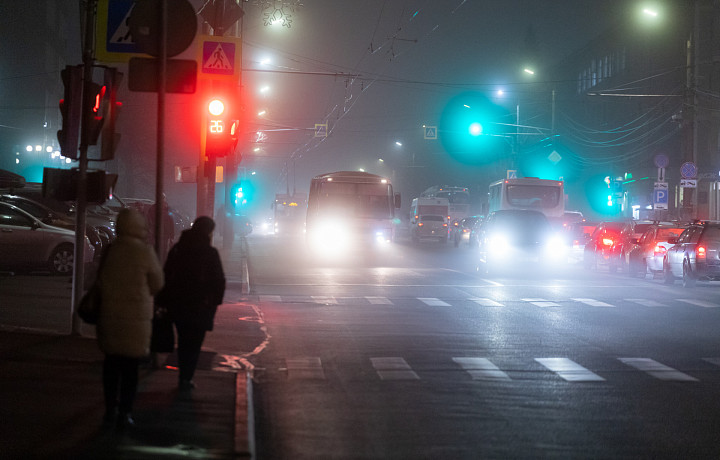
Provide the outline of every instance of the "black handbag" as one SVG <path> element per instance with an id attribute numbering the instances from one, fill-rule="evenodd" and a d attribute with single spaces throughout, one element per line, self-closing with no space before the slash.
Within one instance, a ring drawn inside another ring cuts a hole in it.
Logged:
<path id="1" fill-rule="evenodd" d="M 174 326 L 165 309 L 159 307 L 156 311 L 152 321 L 151 352 L 162 353 L 173 353 L 175 344 Z"/>
<path id="2" fill-rule="evenodd" d="M 97 280 L 83 296 L 80 301 L 78 307 L 78 316 L 86 323 L 93 325 L 97 324 L 99 319 L 102 300 L 101 289 L 99 282 Z"/>

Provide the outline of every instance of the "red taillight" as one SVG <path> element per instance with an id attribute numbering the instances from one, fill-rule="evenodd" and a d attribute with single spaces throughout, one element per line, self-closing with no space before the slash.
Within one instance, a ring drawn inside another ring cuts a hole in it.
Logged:
<path id="1" fill-rule="evenodd" d="M 654 249 L 654 255 L 656 256 L 660 255 L 664 255 L 667 251 L 668 250 L 664 247 L 659 245 L 656 245 Z"/>
<path id="2" fill-rule="evenodd" d="M 612 239 L 610 238 L 603 238 L 602 240 L 602 244 L 606 246 L 613 246 L 614 243 Z"/>
<path id="3" fill-rule="evenodd" d="M 443 227 L 447 227 L 448 226 L 447 223 L 443 223 Z"/>
<path id="4" fill-rule="evenodd" d="M 697 249 L 696 257 L 699 259 L 705 259 L 706 257 L 706 248 L 703 246 L 698 246 Z"/>
<path id="5" fill-rule="evenodd" d="M 422 227 L 424 225 L 421 221 L 419 224 L 418 222 L 418 227 Z"/>
<path id="6" fill-rule="evenodd" d="M 465 228 L 461 231 L 464 233 L 469 233 L 470 231 L 470 229 Z"/>

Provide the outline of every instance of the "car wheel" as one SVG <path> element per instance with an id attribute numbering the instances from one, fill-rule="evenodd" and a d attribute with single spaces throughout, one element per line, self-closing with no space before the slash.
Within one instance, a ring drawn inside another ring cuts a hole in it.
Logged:
<path id="1" fill-rule="evenodd" d="M 690 288 L 694 287 L 696 283 L 696 279 L 693 274 L 690 268 L 688 261 L 684 261 L 683 266 L 683 272 L 682 283 L 684 288 Z"/>
<path id="2" fill-rule="evenodd" d="M 68 244 L 64 244 L 59 246 L 53 250 L 49 260 L 50 268 L 53 274 L 62 275 L 72 274 L 74 262 L 74 250 L 72 245 Z"/>

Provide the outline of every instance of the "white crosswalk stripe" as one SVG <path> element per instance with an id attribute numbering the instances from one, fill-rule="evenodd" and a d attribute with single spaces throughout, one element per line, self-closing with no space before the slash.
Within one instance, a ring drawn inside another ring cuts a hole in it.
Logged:
<path id="1" fill-rule="evenodd" d="M 419 380 L 419 376 L 415 373 L 404 359 L 400 357 L 376 357 L 370 358 L 372 364 L 381 380 Z"/>
<path id="2" fill-rule="evenodd" d="M 639 304 L 648 307 L 667 307 L 667 305 L 658 302 L 654 300 L 644 299 L 626 299 L 627 301 Z"/>
<path id="3" fill-rule="evenodd" d="M 286 367 L 289 379 L 325 379 L 325 376 L 320 357 L 297 357 L 295 358 L 286 358 Z"/>
<path id="4" fill-rule="evenodd" d="M 370 303 L 374 305 L 393 305 L 393 302 L 389 300 L 389 299 L 385 297 L 373 296 L 365 296 L 365 299 Z"/>
<path id="5" fill-rule="evenodd" d="M 685 299 L 675 299 L 678 301 L 706 308 L 715 308 L 720 307 L 720 305 L 712 303 L 699 300 Z"/>
<path id="6" fill-rule="evenodd" d="M 720 366 L 720 358 L 716 357 L 712 358 L 701 358 L 705 361 L 708 362 L 717 366 Z"/>
<path id="7" fill-rule="evenodd" d="M 312 300 L 317 303 L 325 304 L 330 305 L 337 305 L 338 303 L 337 299 L 335 297 L 329 296 L 311 296 Z"/>
<path id="8" fill-rule="evenodd" d="M 418 297 L 418 301 L 419 300 L 429 306 L 451 306 L 451 305 L 437 298 L 422 298 Z"/>
<path id="9" fill-rule="evenodd" d="M 605 379 L 567 358 L 535 358 L 536 361 L 548 369 L 554 372 L 567 381 L 576 382 L 605 381 Z"/>
<path id="10" fill-rule="evenodd" d="M 259 301 L 264 302 L 273 302 L 278 303 L 283 302 L 283 297 L 278 295 L 260 295 L 259 297 Z"/>
<path id="11" fill-rule="evenodd" d="M 558 307 L 561 305 L 560 304 L 540 298 L 523 298 L 522 300 L 526 302 L 528 302 L 536 306 L 541 307 Z"/>
<path id="12" fill-rule="evenodd" d="M 491 299 L 485 298 L 472 298 L 469 300 L 471 300 L 481 306 L 486 307 L 500 307 L 504 306 L 504 305 Z"/>
<path id="13" fill-rule="evenodd" d="M 649 358 L 617 358 L 622 362 L 630 366 L 647 373 L 649 375 L 661 380 L 672 381 L 683 381 L 687 382 L 692 381 L 698 381 L 696 378 L 665 365 Z"/>
<path id="14" fill-rule="evenodd" d="M 613 307 L 615 306 L 604 302 L 593 299 L 585 298 L 572 298 L 572 300 L 583 303 L 590 306 L 595 307 Z"/>
<path id="15" fill-rule="evenodd" d="M 502 371 L 494 364 L 486 358 L 466 357 L 455 357 L 451 359 L 461 366 L 466 372 L 470 374 L 473 380 L 510 380 L 510 377 L 506 373 Z"/>

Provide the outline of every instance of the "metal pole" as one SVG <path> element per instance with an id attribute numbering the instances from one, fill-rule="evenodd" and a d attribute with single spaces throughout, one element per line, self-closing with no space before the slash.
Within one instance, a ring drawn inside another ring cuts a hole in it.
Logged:
<path id="1" fill-rule="evenodd" d="M 154 247 L 159 259 L 163 261 L 165 256 L 164 251 L 163 225 L 164 217 L 164 205 L 163 195 L 164 183 L 163 179 L 164 163 L 164 142 L 165 108 L 167 62 L 167 0 L 161 0 L 159 64 L 158 79 L 158 102 L 157 125 L 157 141 L 156 174 L 155 213 L 155 238 Z"/>
<path id="2" fill-rule="evenodd" d="M 85 31 L 83 57 L 83 76 L 81 136 L 79 162 L 79 172 L 77 185 L 76 208 L 75 240 L 73 261 L 74 271 L 72 290 L 71 321 L 71 329 L 73 334 L 80 335 L 82 331 L 82 323 L 75 313 L 76 308 L 84 290 L 85 269 L 84 260 L 87 197 L 87 177 L 88 161 L 87 154 L 88 146 L 87 142 L 90 112 L 88 108 L 92 107 L 92 99 L 93 95 L 91 89 L 94 58 L 93 39 L 94 35 L 95 13 L 97 0 L 88 0 L 86 5 Z"/>

